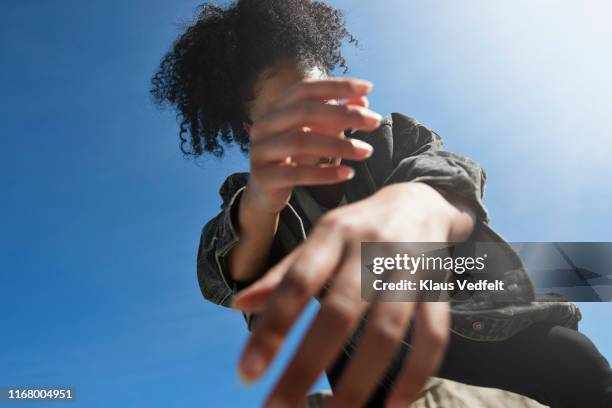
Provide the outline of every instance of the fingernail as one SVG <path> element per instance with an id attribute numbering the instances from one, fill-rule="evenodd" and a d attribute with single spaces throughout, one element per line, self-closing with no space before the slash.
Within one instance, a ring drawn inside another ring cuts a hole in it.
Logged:
<path id="1" fill-rule="evenodd" d="M 250 384 L 259 378 L 262 374 L 265 368 L 265 361 L 261 353 L 256 350 L 250 350 L 246 354 L 240 367 L 239 374 L 241 381 L 246 384 Z"/>
<path id="2" fill-rule="evenodd" d="M 360 92 L 367 92 L 371 91 L 373 87 L 373 83 L 369 81 L 365 80 L 356 80 L 356 85 L 358 88 Z"/>
<path id="3" fill-rule="evenodd" d="M 362 102 L 363 101 L 365 109 L 366 108 L 370 107 L 369 106 L 369 101 L 367 97 L 363 96 L 364 97 L 361 97 Z"/>
<path id="4" fill-rule="evenodd" d="M 365 109 L 364 110 L 363 114 L 365 120 L 368 125 L 378 125 L 382 119 L 382 116 L 375 112 Z"/>
<path id="5" fill-rule="evenodd" d="M 238 373 L 239 378 L 240 382 L 244 385 L 251 385 L 254 381 L 254 380 L 245 376 L 242 370 L 239 370 Z"/>
<path id="6" fill-rule="evenodd" d="M 337 171 L 338 176 L 344 179 L 350 179 L 354 177 L 355 171 L 350 167 L 342 166 L 344 167 L 339 167 Z"/>
<path id="7" fill-rule="evenodd" d="M 369 144 L 365 142 L 358 139 L 349 139 L 355 150 L 359 155 L 364 155 L 365 157 L 369 157 L 372 155 L 373 151 L 373 147 Z"/>

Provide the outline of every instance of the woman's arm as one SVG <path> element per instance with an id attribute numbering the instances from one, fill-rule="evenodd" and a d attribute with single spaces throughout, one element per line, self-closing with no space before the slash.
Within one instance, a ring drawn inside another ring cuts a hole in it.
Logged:
<path id="1" fill-rule="evenodd" d="M 267 261 L 269 251 L 278 227 L 279 213 L 262 210 L 255 205 L 252 196 L 252 190 L 248 183 L 241 195 L 237 213 L 237 219 L 238 233 L 241 238 L 228 254 L 229 274 L 233 280 L 241 284 L 248 284 L 260 276 Z"/>
<path id="2" fill-rule="evenodd" d="M 320 157 L 333 157 L 364 161 L 372 152 L 372 147 L 362 141 L 336 137 L 347 127 L 369 131 L 379 127 L 380 115 L 368 110 L 366 96 L 371 89 L 371 83 L 355 79 L 303 80 L 292 86 L 271 103 L 266 112 L 255 116 L 252 124 L 246 124 L 251 139 L 249 180 L 241 198 L 237 216 L 240 240 L 231 250 L 228 261 L 230 277 L 240 284 L 250 283 L 261 275 L 278 226 L 279 214 L 289 201 L 293 187 L 300 185 L 315 185 L 336 184 L 353 177 L 354 171 L 346 165 L 319 165 Z M 332 98 L 344 98 L 352 102 L 341 106 L 316 102 L 312 100 L 328 100 Z"/>

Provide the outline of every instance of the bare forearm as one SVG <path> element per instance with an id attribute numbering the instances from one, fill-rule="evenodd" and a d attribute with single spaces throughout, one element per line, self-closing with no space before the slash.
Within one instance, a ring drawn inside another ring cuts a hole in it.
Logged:
<path id="1" fill-rule="evenodd" d="M 250 282 L 256 279 L 260 275 L 267 260 L 270 248 L 277 230 L 279 215 L 278 213 L 266 212 L 254 206 L 249 187 L 248 185 L 241 197 L 238 210 L 238 232 L 240 239 L 236 245 L 232 248 L 228 255 L 229 267 L 229 272 L 232 279 L 238 282 Z"/>

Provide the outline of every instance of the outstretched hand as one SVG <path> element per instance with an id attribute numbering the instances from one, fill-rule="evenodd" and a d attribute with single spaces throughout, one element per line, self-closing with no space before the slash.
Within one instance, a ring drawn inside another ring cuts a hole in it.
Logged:
<path id="1" fill-rule="evenodd" d="M 297 406 L 321 373 L 334 362 L 342 347 L 368 309 L 370 313 L 361 341 L 341 379 L 329 406 L 360 406 L 366 403 L 389 365 L 410 325 L 414 325 L 413 346 L 387 402 L 388 406 L 405 406 L 416 397 L 429 377 L 435 373 L 443 357 L 449 335 L 449 308 L 446 302 L 367 302 L 361 297 L 360 274 L 360 242 L 449 242 L 452 226 L 452 215 L 455 208 L 434 189 L 422 183 L 400 183 L 385 187 L 367 199 L 332 210 L 323 216 L 307 240 L 266 273 L 262 278 L 240 293 L 235 300 L 233 308 L 260 314 L 239 362 L 240 375 L 247 381 L 255 381 L 262 376 L 279 350 L 290 329 L 312 297 L 318 293 L 327 282 L 331 283 L 319 311 L 288 366 L 268 398 L 266 406 Z"/>

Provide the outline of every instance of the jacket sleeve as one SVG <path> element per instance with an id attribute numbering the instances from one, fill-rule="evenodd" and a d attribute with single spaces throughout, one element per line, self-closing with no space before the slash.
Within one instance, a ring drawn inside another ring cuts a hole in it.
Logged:
<path id="1" fill-rule="evenodd" d="M 451 194 L 460 196 L 472 203 L 478 219 L 483 222 L 488 223 L 489 219 L 488 213 L 482 201 L 486 180 L 486 173 L 477 162 L 466 157 L 444 150 L 442 139 L 438 134 L 419 123 L 415 119 L 393 112 L 392 117 L 392 170 L 384 182 L 384 185 L 408 181 L 425 183 L 435 188 L 443 194 Z"/>
<path id="2" fill-rule="evenodd" d="M 236 173 L 229 176 L 223 184 L 219 192 L 223 200 L 220 212 L 207 223 L 202 230 L 197 257 L 197 273 L 199 285 L 203 296 L 213 303 L 230 307 L 234 295 L 241 289 L 237 283 L 230 278 L 227 263 L 227 255 L 230 250 L 238 241 L 238 236 L 236 228 L 233 222 L 233 216 L 237 208 L 240 196 L 246 185 L 248 178 L 248 173 Z"/>
<path id="3" fill-rule="evenodd" d="M 200 288 L 203 295 L 206 299 L 221 306 L 230 307 L 234 296 L 247 285 L 234 281 L 230 276 L 228 268 L 228 253 L 238 242 L 240 238 L 237 227 L 235 223 L 240 197 L 248 181 L 249 173 L 234 173 L 226 179 L 219 191 L 223 201 L 220 212 L 207 223 L 202 230 L 197 257 L 197 275 Z M 279 239 L 276 235 L 271 246 L 265 269 L 268 269 L 281 260 L 284 255 L 283 249 Z M 243 313 L 249 331 L 257 315 L 252 313 Z"/>

